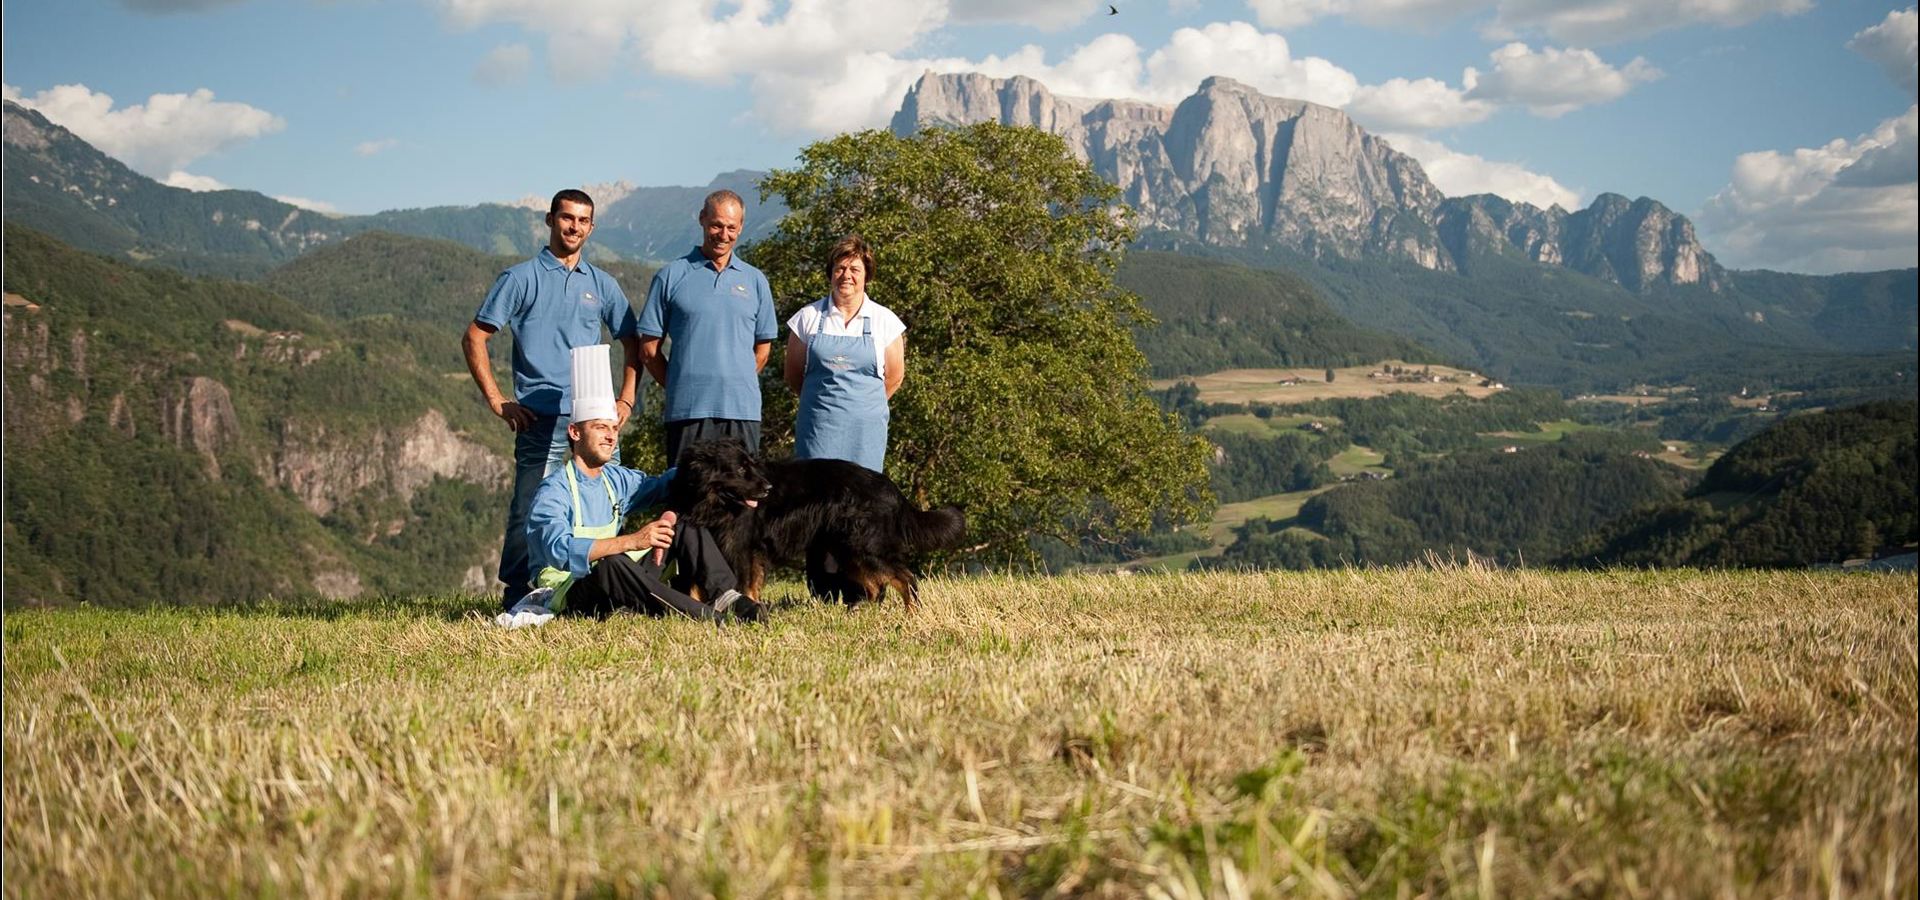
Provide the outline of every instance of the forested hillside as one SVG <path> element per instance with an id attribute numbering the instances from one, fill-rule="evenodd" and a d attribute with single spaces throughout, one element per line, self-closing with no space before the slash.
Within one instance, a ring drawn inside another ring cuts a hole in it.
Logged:
<path id="1" fill-rule="evenodd" d="M 84 600 L 95 603 L 178 602 L 314 593 L 342 596 L 489 586 L 503 511 L 510 435 L 478 402 L 458 351 L 458 334 L 499 271 L 517 259 L 485 255 L 450 242 L 371 232 L 298 258 L 255 285 L 130 266 L 81 252 L 28 229 L 7 225 L 5 258 L 6 570 L 9 602 Z M 630 296 L 644 297 L 648 269 L 610 266 Z M 497 340 L 491 350 L 503 366 L 510 341 Z"/>
<path id="2" fill-rule="evenodd" d="M 421 355 L 403 333 L 375 324 L 336 323 L 257 287 L 126 266 L 73 250 L 36 233 L 8 225 L 5 251 L 7 602 L 82 600 L 96 603 L 185 602 L 270 595 L 433 590 L 460 583 L 485 558 L 488 533 L 497 528 L 506 442 L 442 356 Z"/>
<path id="3" fill-rule="evenodd" d="M 1122 286 L 1140 295 L 1157 324 L 1136 331 L 1136 341 L 1147 357 L 1155 377 L 1205 373 L 1223 369 L 1298 366 L 1346 366 L 1386 359 L 1441 361 L 1435 354 L 1410 340 L 1353 324 L 1327 305 L 1313 285 L 1287 272 L 1252 268 L 1230 261 L 1142 250 L 1129 253 L 1115 276 Z"/>
<path id="4" fill-rule="evenodd" d="M 1215 248 L 1162 234 L 1143 237 L 1145 246 L 1292 273 L 1315 287 L 1332 311 L 1361 326 L 1410 339 L 1455 363 L 1469 364 L 1509 382 L 1554 386 L 1568 393 L 1612 390 L 1638 383 L 1691 383 L 1704 375 L 1735 384 L 1771 384 L 1828 374 L 1852 386 L 1893 386 L 1890 374 L 1913 369 L 1919 315 L 1914 304 L 1896 299 L 1913 296 L 1916 270 L 1822 277 L 1776 273 L 1733 273 L 1733 282 L 1717 291 L 1703 286 L 1666 287 L 1640 295 L 1569 269 L 1542 266 L 1496 254 L 1477 259 L 1470 275 L 1435 271 L 1408 262 L 1362 259 L 1312 259 L 1288 251 Z M 1911 393 L 1911 378 L 1899 387 Z"/>
<path id="5" fill-rule="evenodd" d="M 1570 563 L 1649 566 L 1799 566 L 1872 556 L 1884 549 L 1910 545 L 1920 539 L 1915 487 L 1920 481 L 1920 459 L 1916 452 L 1917 404 L 1882 402 L 1846 409 L 1794 416 L 1729 450 L 1685 496 L 1642 509 L 1613 523 L 1569 554 Z"/>
<path id="6" fill-rule="evenodd" d="M 1561 555 L 1569 544 L 1638 505 L 1679 495 L 1690 478 L 1682 470 L 1634 455 L 1611 438 L 1575 435 L 1556 443 L 1515 452 L 1475 451 L 1406 467 L 1391 480 L 1345 485 L 1308 500 L 1296 519 L 1279 524 L 1259 519 L 1244 525 L 1239 540 L 1212 564 L 1223 567 L 1302 568 L 1392 564 L 1419 560 L 1429 553 L 1462 560 L 1474 555 L 1510 565 L 1547 562 Z"/>

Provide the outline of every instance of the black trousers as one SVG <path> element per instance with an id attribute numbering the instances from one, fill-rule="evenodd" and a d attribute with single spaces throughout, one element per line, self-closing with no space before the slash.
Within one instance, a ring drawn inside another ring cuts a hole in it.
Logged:
<path id="1" fill-rule="evenodd" d="M 705 441 L 729 438 L 740 440 L 751 453 L 760 450 L 762 425 L 761 421 L 709 418 L 697 418 L 665 422 L 665 448 L 669 466 L 678 465 L 685 450 L 691 445 Z"/>
<path id="2" fill-rule="evenodd" d="M 620 553 L 597 560 L 587 577 L 575 583 L 567 594 L 569 612 L 604 617 L 621 608 L 652 615 L 684 615 L 700 621 L 714 620 L 717 616 L 710 602 L 698 601 L 672 586 L 663 576 L 664 566 L 654 563 L 652 553 L 644 553 L 638 561 Z M 738 588 L 738 581 L 710 532 L 700 526 L 676 525 L 673 546 L 667 551 L 667 561 L 679 568 L 672 582 L 685 588 L 696 584 L 709 599 Z"/>

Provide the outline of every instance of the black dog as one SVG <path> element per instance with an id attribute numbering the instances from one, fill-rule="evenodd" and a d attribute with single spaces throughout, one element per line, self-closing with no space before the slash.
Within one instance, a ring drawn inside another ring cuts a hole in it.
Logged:
<path id="1" fill-rule="evenodd" d="M 965 521 L 960 509 L 949 507 L 924 512 L 916 509 L 888 477 L 842 459 L 760 461 L 737 440 L 721 440 L 694 445 L 684 453 L 669 491 L 668 505 L 685 521 L 711 530 L 747 595 L 758 600 L 768 569 L 775 564 L 803 565 L 811 593 L 850 603 L 882 599 L 889 584 L 899 591 L 910 610 L 917 599 L 916 559 L 925 552 L 956 547 L 964 537 Z"/>

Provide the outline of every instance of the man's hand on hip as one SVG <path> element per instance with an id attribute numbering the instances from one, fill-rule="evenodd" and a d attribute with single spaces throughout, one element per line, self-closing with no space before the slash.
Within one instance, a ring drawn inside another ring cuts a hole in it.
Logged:
<path id="1" fill-rule="evenodd" d="M 534 424 L 535 414 L 513 401 L 495 400 L 488 403 L 492 412 L 506 422 L 511 431 L 518 433 L 526 430 Z"/>

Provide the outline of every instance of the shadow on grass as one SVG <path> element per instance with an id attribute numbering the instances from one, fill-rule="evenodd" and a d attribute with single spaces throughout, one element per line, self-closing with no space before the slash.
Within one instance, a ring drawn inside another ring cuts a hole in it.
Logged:
<path id="1" fill-rule="evenodd" d="M 121 605 L 101 605 L 85 603 L 35 603 L 0 600 L 0 607 L 8 613 L 36 611 L 83 610 L 98 613 L 172 613 L 331 621 L 361 618 L 399 619 L 420 618 L 454 622 L 473 620 L 490 623 L 501 610 L 498 594 L 463 593 L 440 595 L 383 595 L 344 599 L 332 599 L 314 595 L 168 603 L 161 602 Z M 811 597 L 800 583 L 775 580 L 762 591 L 770 611 L 776 613 L 811 607 L 824 602 Z M 898 597 L 889 597 L 890 602 L 898 604 Z"/>
<path id="2" fill-rule="evenodd" d="M 474 614 L 490 620 L 500 610 L 498 595 L 460 593 L 433 595 L 376 595 L 345 599 L 326 598 L 316 595 L 275 596 L 243 599 L 207 599 L 187 597 L 175 602 L 152 601 L 143 603 L 101 604 L 82 602 L 37 602 L 0 598 L 0 608 L 9 614 L 39 612 L 148 613 L 175 613 L 320 620 L 332 621 L 350 618 L 382 618 L 423 617 L 457 621 Z"/>
<path id="3" fill-rule="evenodd" d="M 439 596 L 380 596 L 349 599 L 332 599 L 317 597 L 269 598 L 218 602 L 188 606 L 153 605 L 145 609 L 163 608 L 204 611 L 208 613 L 251 617 L 301 619 L 332 621 L 354 618 L 432 618 L 447 621 L 463 621 L 473 614 L 489 619 L 500 611 L 498 597 L 463 594 Z"/>

